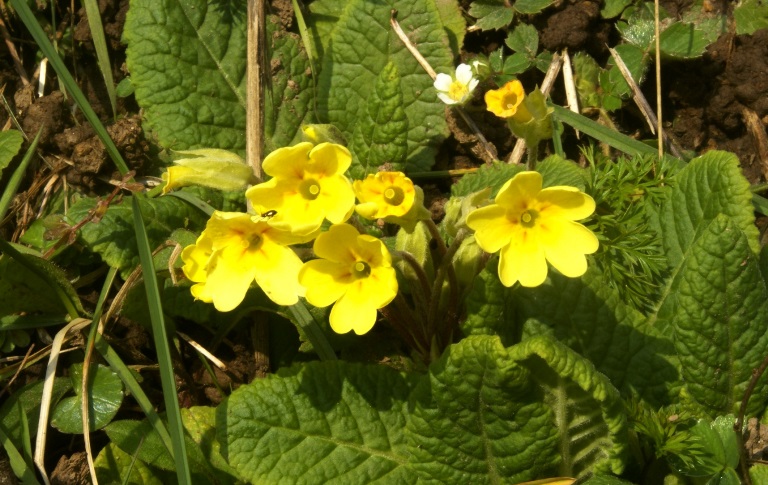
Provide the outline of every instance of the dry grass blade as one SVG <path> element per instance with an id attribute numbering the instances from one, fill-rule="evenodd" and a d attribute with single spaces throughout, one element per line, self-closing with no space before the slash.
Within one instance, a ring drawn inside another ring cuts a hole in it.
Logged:
<path id="1" fill-rule="evenodd" d="M 50 484 L 44 465 L 47 430 L 54 381 L 58 360 L 64 340 L 68 333 L 80 330 L 90 324 L 91 320 L 80 318 L 75 318 L 58 332 L 55 337 L 51 346 L 51 351 L 46 371 L 43 390 L 40 407 L 40 414 L 35 444 L 34 462 L 41 474 L 46 485 Z"/>

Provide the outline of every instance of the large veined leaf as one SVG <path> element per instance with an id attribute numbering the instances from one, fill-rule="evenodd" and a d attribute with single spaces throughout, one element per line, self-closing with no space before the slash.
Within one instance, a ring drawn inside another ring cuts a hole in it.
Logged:
<path id="1" fill-rule="evenodd" d="M 559 447 L 561 459 L 557 475 L 579 477 L 592 473 L 609 473 L 620 474 L 623 470 L 628 452 L 628 430 L 622 402 L 618 391 L 607 378 L 596 370 L 592 363 L 549 337 L 535 337 L 509 349 L 509 353 L 512 359 L 531 370 L 531 377 L 543 388 L 544 400 L 554 412 L 560 443 Z"/>
<path id="2" fill-rule="evenodd" d="M 217 429 L 223 455 L 242 477 L 253 483 L 363 483 L 415 483 L 414 472 L 408 468 L 404 436 L 406 403 L 412 385 L 403 375 L 387 367 L 336 362 L 315 362 L 241 386 L 217 411 Z"/>
<path id="3" fill-rule="evenodd" d="M 509 356 L 497 337 L 471 336 L 452 346 L 430 367 L 428 379 L 422 380 L 413 393 L 408 424 L 408 449 L 413 467 L 424 481 L 431 483 L 515 483 L 551 475 L 560 461 L 554 413 L 535 392 L 527 369 L 510 361 Z"/>
<path id="4" fill-rule="evenodd" d="M 673 186 L 662 206 L 656 211 L 652 211 L 650 219 L 656 230 L 661 236 L 663 247 L 669 263 L 670 275 L 657 309 L 649 318 L 649 323 L 658 326 L 662 331 L 667 332 L 666 323 L 676 304 L 676 288 L 679 283 L 678 273 L 684 262 L 688 252 L 699 235 L 719 214 L 727 215 L 739 230 L 745 234 L 748 245 L 755 252 L 759 251 L 758 232 L 756 227 L 749 184 L 741 172 L 736 155 L 719 151 L 711 151 L 693 160 L 673 178 Z"/>
<path id="5" fill-rule="evenodd" d="M 243 152 L 245 143 L 246 26 L 245 22 L 246 6 L 243 2 L 210 2 L 203 0 L 133 0 L 127 17 L 123 38 L 127 45 L 127 62 L 137 101 L 143 109 L 145 122 L 157 135 L 161 144 L 174 149 L 219 148 Z M 268 51 L 271 55 L 271 94 L 265 102 L 265 144 L 268 150 L 291 142 L 308 113 L 312 98 L 311 77 L 305 74 L 309 66 L 307 55 L 301 48 L 298 36 L 278 31 L 276 20 L 270 17 L 267 22 Z"/>
<path id="6" fill-rule="evenodd" d="M 421 53 L 437 71 L 453 72 L 453 58 L 448 37 L 437 8 L 433 1 L 388 0 L 372 2 L 368 0 L 352 0 L 347 2 L 334 25 L 324 27 L 326 35 L 330 35 L 324 54 L 318 84 L 318 109 L 320 121 L 335 124 L 349 140 L 358 123 L 368 117 L 369 100 L 380 72 L 391 62 L 399 73 L 403 107 L 408 127 L 405 171 L 426 171 L 432 166 L 437 147 L 447 134 L 443 103 L 438 101 L 431 79 L 423 70 L 390 27 L 391 10 L 397 10 L 399 23 Z"/>
<path id="7" fill-rule="evenodd" d="M 696 242 L 692 244 L 680 272 L 676 298 L 677 304 L 669 322 L 674 330 L 674 339 L 688 396 L 713 416 L 730 412 L 737 413 L 753 370 L 759 367 L 768 349 L 768 290 L 761 276 L 756 256 L 752 252 L 745 236 L 727 216 L 719 215 L 700 234 Z M 766 378 L 764 377 L 751 395 L 747 413 L 752 414 L 762 410 L 766 400 Z"/>
<path id="8" fill-rule="evenodd" d="M 679 371 L 671 338 L 660 335 L 654 328 L 646 325 L 644 317 L 640 313 L 623 303 L 617 291 L 609 286 L 595 268 L 591 267 L 582 278 L 567 278 L 555 273 L 540 287 L 530 289 L 522 288 L 513 293 L 517 317 L 523 322 L 522 340 L 549 333 L 559 341 L 591 361 L 599 371 L 609 377 L 613 385 L 628 395 L 633 392 L 657 406 L 668 404 L 678 392 Z"/>

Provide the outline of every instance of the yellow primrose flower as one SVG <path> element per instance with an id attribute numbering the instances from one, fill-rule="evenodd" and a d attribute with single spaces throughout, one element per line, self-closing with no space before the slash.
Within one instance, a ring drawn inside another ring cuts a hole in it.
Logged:
<path id="1" fill-rule="evenodd" d="M 458 104 L 462 104 L 468 100 L 471 94 L 479 82 L 479 80 L 473 77 L 472 68 L 466 64 L 461 64 L 456 68 L 455 77 L 443 73 L 437 74 L 433 85 L 438 92 L 438 97 L 445 103 L 449 105 Z"/>
<path id="2" fill-rule="evenodd" d="M 353 183 L 355 194 L 360 203 L 355 207 L 356 213 L 368 219 L 383 219 L 387 222 L 396 223 L 411 231 L 417 221 L 431 217 L 430 213 L 423 207 L 423 191 L 401 172 L 379 172 L 375 174 L 370 174 L 363 180 L 358 180 Z"/>
<path id="3" fill-rule="evenodd" d="M 288 245 L 307 241 L 308 237 L 298 237 L 273 227 L 266 221 L 244 213 L 215 211 L 209 220 L 205 229 L 194 245 L 187 246 L 182 252 L 183 270 L 186 276 L 196 284 L 191 287 L 192 295 L 197 299 L 214 304 L 217 310 L 224 312 L 232 310 L 242 302 L 249 287 L 254 280 L 272 301 L 280 305 L 294 305 L 304 293 L 303 287 L 299 285 L 297 274 L 303 263 Z"/>
<path id="4" fill-rule="evenodd" d="M 345 222 L 352 213 L 355 199 L 351 184 L 344 174 L 351 164 L 351 154 L 345 147 L 331 143 L 321 143 L 316 146 L 308 142 L 303 142 L 296 145 L 275 150 L 265 158 L 262 167 L 264 172 L 273 178 L 268 181 L 252 187 L 246 191 L 246 196 L 258 213 L 276 211 L 275 216 L 270 219 L 271 225 L 303 235 L 315 232 L 326 218 L 333 223 Z"/>
<path id="5" fill-rule="evenodd" d="M 524 123 L 533 118 L 523 102 L 525 98 L 525 91 L 519 80 L 514 80 L 507 83 L 499 89 L 495 90 L 490 90 L 485 93 L 485 99 L 487 110 L 502 118 L 511 118 L 520 123 Z"/>
<path id="6" fill-rule="evenodd" d="M 373 326 L 376 320 L 377 310 L 389 304 L 397 296 L 398 286 L 390 255 L 385 245 L 378 239 L 372 236 L 359 234 L 353 226 L 346 224 L 337 224 L 318 236 L 313 245 L 315 254 L 322 259 L 313 260 L 304 264 L 299 273 L 299 281 L 306 289 L 306 300 L 316 307 L 325 307 L 335 302 L 330 315 L 330 323 L 333 330 L 341 334 L 354 330 L 357 335 L 366 334 Z"/>
<path id="7" fill-rule="evenodd" d="M 519 281 L 523 287 L 536 287 L 545 281 L 548 272 L 547 261 L 565 276 L 576 277 L 583 275 L 587 270 L 586 254 L 594 253 L 598 248 L 598 240 L 590 230 L 575 221 L 590 216 L 595 210 L 594 200 L 574 187 L 559 186 L 542 189 L 542 176 L 537 172 L 528 171 L 519 173 L 505 183 L 491 205 L 477 209 L 468 215 L 466 224 L 475 231 L 475 238 L 479 246 L 488 253 L 500 252 L 498 271 L 501 282 L 508 287 Z"/>

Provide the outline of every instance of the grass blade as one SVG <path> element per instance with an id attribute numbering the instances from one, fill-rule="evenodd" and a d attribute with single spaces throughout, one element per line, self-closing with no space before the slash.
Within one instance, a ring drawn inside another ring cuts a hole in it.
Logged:
<path id="1" fill-rule="evenodd" d="M 172 442 L 178 480 L 180 485 L 186 485 L 191 484 L 191 478 L 184 439 L 184 431 L 178 402 L 173 369 L 159 291 L 150 248 L 139 202 L 140 197 L 138 194 L 132 198 L 134 225 L 141 264 L 144 276 L 145 288 L 160 372 L 164 398 Z"/>
<path id="2" fill-rule="evenodd" d="M 20 185 L 27 168 L 33 157 L 42 132 L 42 127 L 41 127 L 31 144 L 21 162 L 12 175 L 0 199 L 0 220 L 4 219 L 12 201 Z"/>
<path id="3" fill-rule="evenodd" d="M 105 36 L 100 14 L 96 0 L 84 0 L 83 3 L 86 10 L 87 17 L 97 57 L 99 68 L 104 79 L 113 115 L 116 116 L 116 98 L 115 87 Z"/>
<path id="4" fill-rule="evenodd" d="M 36 478 L 33 470 L 29 466 L 20 453 L 13 444 L 8 436 L 3 431 L 0 426 L 0 439 L 9 459 L 11 467 L 15 475 L 21 479 L 23 484 L 39 484 L 39 482 Z"/>

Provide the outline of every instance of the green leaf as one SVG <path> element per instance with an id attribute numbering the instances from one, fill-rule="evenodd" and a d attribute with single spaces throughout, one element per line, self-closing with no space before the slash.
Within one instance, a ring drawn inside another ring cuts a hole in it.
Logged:
<path id="1" fill-rule="evenodd" d="M 124 395 L 122 380 L 109 368 L 98 364 L 92 367 L 91 374 L 89 378 L 89 393 L 88 397 L 89 411 L 89 427 L 91 431 L 100 429 L 107 425 L 114 418 L 122 403 Z M 70 380 L 76 396 L 62 399 L 51 413 L 51 424 L 63 433 L 76 434 L 83 434 L 82 415 L 82 400 L 81 393 L 83 364 L 79 363 L 70 367 Z"/>
<path id="2" fill-rule="evenodd" d="M 514 9 L 518 12 L 522 14 L 535 14 L 540 12 L 550 5 L 554 4 L 556 0 L 518 0 L 514 2 Z"/>
<path id="3" fill-rule="evenodd" d="M 516 483 L 541 477 L 552 472 L 560 461 L 554 412 L 542 402 L 530 380 L 528 371 L 512 361 L 497 337 L 471 336 L 448 348 L 440 359 L 430 366 L 429 374 L 413 392 L 407 429 L 411 464 L 423 479 L 438 483 Z"/>
<path id="4" fill-rule="evenodd" d="M 456 0 L 434 0 L 439 15 L 448 35 L 449 40 L 452 52 L 457 57 L 460 53 L 460 49 L 463 44 L 466 31 L 466 22 L 459 4 Z"/>
<path id="5" fill-rule="evenodd" d="M 388 163 L 392 164 L 391 170 L 403 171 L 407 150 L 408 120 L 402 105 L 403 101 L 400 78 L 397 69 L 393 63 L 389 62 L 380 73 L 367 100 L 367 111 L 360 118 L 354 129 L 349 147 L 354 156 L 350 174 L 353 179 L 363 179 L 367 174 L 376 172 L 379 166 Z"/>
<path id="6" fill-rule="evenodd" d="M 239 387 L 217 411 L 217 430 L 224 457 L 245 479 L 253 483 L 273 483 L 277 481 L 296 483 L 415 483 L 413 472 L 407 465 L 408 459 L 403 436 L 406 416 L 406 401 L 412 385 L 403 375 L 385 366 L 361 365 L 335 361 L 312 362 Z"/>
<path id="7" fill-rule="evenodd" d="M 754 224 L 754 215 L 749 184 L 741 172 L 738 158 L 732 153 L 714 150 L 692 160 L 675 178 L 673 187 L 658 214 L 654 214 L 655 223 L 662 235 L 663 245 L 671 267 L 676 268 L 682 263 L 686 252 L 697 237 L 697 232 L 708 225 L 719 214 L 724 214 L 730 217 L 739 229 L 746 234 L 749 245 L 755 253 L 759 250 L 758 231 Z"/>
<path id="8" fill-rule="evenodd" d="M 617 291 L 609 286 L 593 266 L 587 273 L 580 279 L 569 278 L 552 273 L 546 283 L 536 288 L 521 288 L 513 293 L 518 319 L 523 322 L 522 335 L 523 340 L 542 335 L 550 334 L 560 342 L 591 361 L 599 371 L 608 376 L 615 387 L 627 395 L 634 393 L 656 406 L 667 405 L 678 392 L 680 378 L 672 340 L 661 335 L 653 328 L 645 325 L 643 315 L 623 303 Z"/>
<path id="9" fill-rule="evenodd" d="M 122 276 L 126 277 L 139 263 L 139 257 L 135 239 L 130 197 L 124 197 L 121 203 L 110 205 L 103 217 L 98 223 L 90 222 L 83 226 L 79 233 L 80 239 L 93 251 L 99 254 L 108 265 L 119 268 Z M 139 198 L 141 209 L 145 217 L 150 247 L 155 248 L 163 242 L 176 230 L 182 228 L 196 230 L 205 226 L 207 218 L 203 212 L 178 198 L 166 196 L 153 199 Z M 96 199 L 82 199 L 72 206 L 67 216 L 72 225 L 85 218 L 97 204 Z"/>
<path id="10" fill-rule="evenodd" d="M 156 133 L 161 144 L 175 149 L 206 148 L 220 148 L 242 152 L 245 144 L 245 124 L 246 42 L 245 4 L 239 3 L 211 3 L 204 0 L 134 0 L 128 13 L 123 38 L 127 45 L 126 55 L 137 102 L 144 110 L 145 123 Z M 268 149 L 288 144 L 296 135 L 300 124 L 307 115 L 312 96 L 311 79 L 305 72 L 309 65 L 306 54 L 301 50 L 299 36 L 277 32 L 277 22 L 272 17 L 266 22 L 270 44 L 272 79 L 272 96 L 265 96 L 265 144 Z"/>
<path id="11" fill-rule="evenodd" d="M 434 2 L 414 2 L 407 0 L 389 0 L 378 2 L 363 0 L 352 0 L 347 4 L 332 33 L 329 47 L 324 56 L 322 68 L 318 81 L 319 92 L 328 94 L 318 98 L 318 112 L 322 122 L 328 122 L 338 127 L 348 140 L 358 124 L 370 116 L 368 98 L 380 74 L 390 62 L 394 64 L 401 81 L 402 105 L 407 120 L 408 132 L 405 171 L 427 171 L 433 165 L 438 146 L 448 133 L 444 112 L 445 105 L 438 101 L 433 83 L 393 31 L 390 25 L 391 9 L 397 9 L 399 23 L 422 54 L 436 70 L 446 72 L 453 71 L 453 58 L 449 40 Z"/>
<path id="12" fill-rule="evenodd" d="M 602 18 L 606 19 L 610 19 L 616 17 L 622 13 L 625 8 L 632 4 L 633 0 L 606 0 L 601 10 L 601 14 Z"/>
<path id="13" fill-rule="evenodd" d="M 27 428 L 30 433 L 29 438 L 33 438 L 37 430 L 44 382 L 40 380 L 26 385 L 7 398 L 0 408 L 0 428 L 11 440 L 18 449 L 25 449 L 22 445 L 24 429 L 21 419 L 25 419 L 28 424 Z M 55 405 L 63 395 L 71 389 L 71 384 L 67 378 L 55 378 L 51 398 L 51 405 Z"/>
<path id="14" fill-rule="evenodd" d="M 119 483 L 127 485 L 162 485 L 168 482 L 168 476 L 163 476 L 163 472 L 158 471 L 151 468 L 139 460 L 135 460 L 133 456 L 123 451 L 113 443 L 108 443 L 99 453 L 94 462 L 94 466 L 99 483 Z"/>
<path id="15" fill-rule="evenodd" d="M 492 188 L 491 197 L 494 197 L 504 183 L 518 173 L 524 170 L 524 166 L 498 162 L 489 165 L 487 164 L 480 166 L 476 173 L 464 175 L 458 183 L 451 186 L 451 195 L 455 197 L 465 196 L 484 189 L 488 187 Z"/>
<path id="16" fill-rule="evenodd" d="M 111 442 L 116 445 L 124 452 L 135 457 L 145 464 L 166 471 L 176 471 L 176 463 L 152 426 L 148 421 L 122 420 L 112 422 L 104 429 Z M 189 434 L 185 433 L 184 440 L 192 478 L 192 483 L 208 483 L 229 484 L 237 483 L 237 477 L 218 467 L 222 465 L 218 458 L 213 459 L 216 454 L 213 431 L 208 429 L 206 438 L 200 442 L 196 442 Z M 196 434 L 199 429 L 198 419 L 190 410 L 182 409 L 182 419 L 186 429 L 190 428 L 190 423 Z"/>
<path id="17" fill-rule="evenodd" d="M 232 477 L 238 477 L 236 470 L 229 465 L 221 454 L 221 447 L 216 438 L 216 409 L 212 407 L 202 406 L 196 406 L 180 410 L 185 428 L 191 438 L 203 453 L 208 463 L 215 468 Z"/>
<path id="18" fill-rule="evenodd" d="M 9 165 L 12 160 L 18 153 L 24 140 L 20 132 L 15 130 L 6 131 L 0 132 L 0 180 L 2 180 L 2 171 Z"/>
<path id="19" fill-rule="evenodd" d="M 508 6 L 501 0 L 476 0 L 472 2 L 468 11 L 469 15 L 477 19 L 474 28 L 481 30 L 491 30 L 504 28 L 511 23 L 514 17 L 514 10 Z"/>
<path id="20" fill-rule="evenodd" d="M 768 291 L 759 271 L 757 259 L 749 247 L 747 239 L 734 222 L 724 215 L 719 215 L 701 231 L 700 235 L 688 250 L 678 276 L 679 282 L 675 296 L 676 305 L 668 323 L 673 328 L 675 347 L 679 356 L 687 396 L 712 416 L 737 411 L 753 372 L 762 362 L 768 343 Z M 764 408 L 768 383 L 764 376 L 751 396 L 746 413 L 753 415 Z"/>
<path id="21" fill-rule="evenodd" d="M 743 0 L 733 9 L 733 17 L 736 24 L 736 34 L 741 35 L 745 34 L 750 35 L 756 31 L 763 28 L 768 28 L 768 3 L 762 0 Z"/>
<path id="22" fill-rule="evenodd" d="M 570 186 L 575 187 L 582 191 L 585 190 L 586 182 L 588 177 L 587 172 L 572 161 L 563 158 L 557 155 L 552 155 L 537 163 L 536 170 L 542 175 L 543 181 L 543 188 L 558 186 Z"/>
<path id="23" fill-rule="evenodd" d="M 465 335 L 498 335 L 506 346 L 515 342 L 517 329 L 515 323 L 516 312 L 510 289 L 503 286 L 497 274 L 498 258 L 492 258 L 483 270 L 477 275 L 465 301 L 466 317 L 460 328 Z"/>
<path id="24" fill-rule="evenodd" d="M 734 415 L 718 416 L 713 422 L 703 419 L 698 421 L 689 431 L 701 449 L 696 461 L 690 466 L 686 466 L 676 460 L 671 460 L 671 464 L 676 468 L 678 472 L 688 476 L 711 477 L 707 484 L 723 484 L 731 483 L 738 485 L 741 481 L 730 482 L 729 477 L 735 470 L 739 463 L 739 447 L 737 437 L 733 427 L 735 420 Z"/>
<path id="25" fill-rule="evenodd" d="M 579 477 L 593 473 L 609 473 L 620 474 L 623 470 L 628 452 L 628 427 L 623 405 L 618 391 L 605 376 L 597 371 L 591 362 L 548 336 L 535 337 L 508 349 L 511 359 L 529 369 L 531 376 L 544 392 L 544 400 L 554 412 L 560 442 L 559 449 L 562 460 L 558 469 L 558 475 Z"/>
<path id="26" fill-rule="evenodd" d="M 662 54 L 677 59 L 689 59 L 702 56 L 710 42 L 708 41 L 706 33 L 698 28 L 695 24 L 689 23 L 675 22 L 662 31 L 660 35 L 660 49 Z"/>
<path id="27" fill-rule="evenodd" d="M 753 464 L 749 469 L 749 473 L 753 484 L 764 484 L 768 483 L 768 465 L 762 464 Z"/>
<path id="28" fill-rule="evenodd" d="M 510 32 L 505 41 L 506 45 L 511 49 L 516 52 L 524 54 L 532 58 L 536 56 L 538 50 L 539 38 L 538 32 L 535 27 L 527 24 L 520 24 L 511 32 Z"/>
<path id="29" fill-rule="evenodd" d="M 527 55 L 523 53 L 515 53 L 505 59 L 502 70 L 504 75 L 513 76 L 521 73 L 527 70 L 531 66 L 532 62 L 531 58 Z"/>
<path id="30" fill-rule="evenodd" d="M 53 297 L 53 286 L 60 288 L 74 304 L 78 313 L 84 314 L 79 297 L 63 270 L 54 264 L 42 258 L 29 254 L 19 254 L 29 266 L 23 264 L 6 254 L 1 254 L 0 259 L 0 310 L 0 315 L 16 314 L 21 312 L 34 313 L 60 314 L 68 311 L 61 299 Z M 31 271 L 30 266 L 35 267 L 39 272 Z M 45 279 L 38 276 L 45 275 Z"/>

